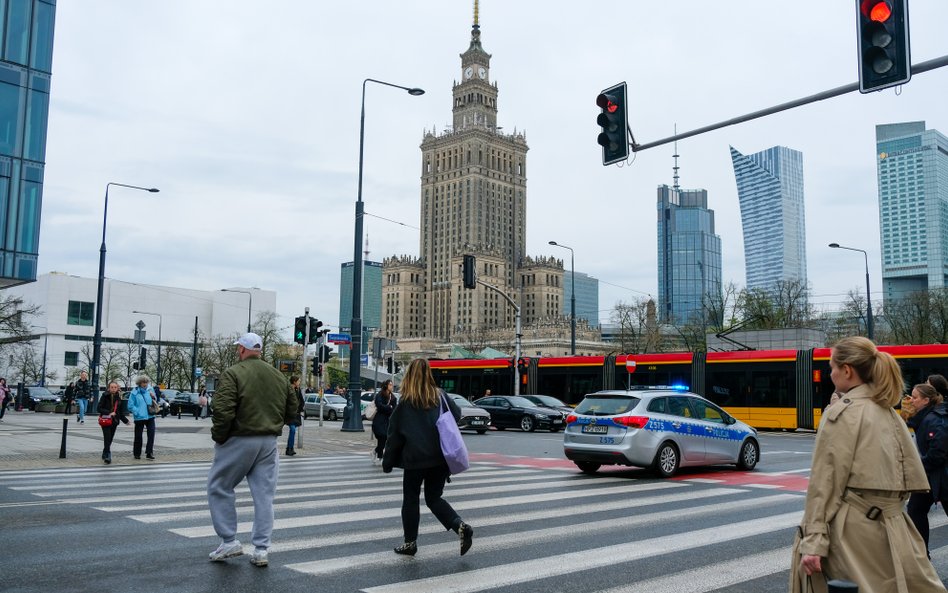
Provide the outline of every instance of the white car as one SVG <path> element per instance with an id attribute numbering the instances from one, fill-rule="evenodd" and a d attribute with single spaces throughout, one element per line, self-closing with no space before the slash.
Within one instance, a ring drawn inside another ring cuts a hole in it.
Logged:
<path id="1" fill-rule="evenodd" d="M 323 418 L 331 421 L 335 421 L 342 418 L 347 404 L 347 399 L 339 395 L 327 394 L 323 396 L 325 400 L 322 405 L 323 411 Z M 312 393 L 306 394 L 304 404 L 304 418 L 308 418 L 311 416 L 319 417 L 321 404 L 319 394 Z"/>

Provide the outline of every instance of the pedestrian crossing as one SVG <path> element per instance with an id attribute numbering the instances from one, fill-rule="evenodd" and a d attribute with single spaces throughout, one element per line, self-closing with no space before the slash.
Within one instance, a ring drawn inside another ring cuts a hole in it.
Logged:
<path id="1" fill-rule="evenodd" d="M 281 460 L 269 571 L 285 571 L 300 590 L 361 591 L 368 593 L 423 593 L 499 591 L 575 591 L 609 593 L 689 593 L 786 591 L 793 531 L 802 516 L 803 494 L 799 491 L 768 489 L 752 471 L 744 484 L 703 479 L 660 480 L 634 472 L 611 472 L 589 477 L 578 472 L 480 462 L 446 486 L 445 498 L 475 530 L 474 547 L 465 557 L 459 557 L 457 536 L 445 530 L 423 507 L 417 557 L 396 556 L 391 549 L 403 540 L 400 521 L 401 477 L 399 470 L 385 475 L 363 455 L 342 455 Z M 151 534 L 163 557 L 171 557 L 184 576 L 207 571 L 206 553 L 217 545 L 207 509 L 205 484 L 209 462 L 0 472 L 0 487 L 18 494 L 2 498 L 0 511 L 37 512 L 49 505 L 69 504 L 105 514 L 116 521 L 125 521 L 130 532 Z M 933 558 L 940 573 L 948 570 L 948 517 L 938 508 L 931 513 Z M 252 524 L 252 502 L 245 484 L 237 489 L 238 537 L 247 545 Z M 104 554 L 124 554 L 120 529 L 97 547 Z M 239 558 L 228 561 L 239 571 L 258 570 Z M 180 590 L 195 590 L 183 576 Z"/>

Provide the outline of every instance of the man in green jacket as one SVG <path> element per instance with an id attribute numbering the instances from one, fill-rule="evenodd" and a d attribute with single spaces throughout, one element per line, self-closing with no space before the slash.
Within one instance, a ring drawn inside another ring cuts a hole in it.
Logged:
<path id="1" fill-rule="evenodd" d="M 262 339 L 254 333 L 246 333 L 235 342 L 240 361 L 221 373 L 215 394 L 212 435 L 215 445 L 214 459 L 208 477 L 207 490 L 212 523 L 222 543 L 208 557 L 213 562 L 243 554 L 243 548 L 236 538 L 237 526 L 235 487 L 246 477 L 253 498 L 254 510 L 252 541 L 255 548 L 250 561 L 257 566 L 267 566 L 274 514 L 273 502 L 278 476 L 277 438 L 282 432 L 284 425 L 293 420 L 297 409 L 297 403 L 286 378 L 276 369 L 261 359 Z"/>

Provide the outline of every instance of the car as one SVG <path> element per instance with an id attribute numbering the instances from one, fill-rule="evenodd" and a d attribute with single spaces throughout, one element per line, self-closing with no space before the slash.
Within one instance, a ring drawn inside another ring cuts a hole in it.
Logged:
<path id="1" fill-rule="evenodd" d="M 461 413 L 461 416 L 458 421 L 458 425 L 461 430 L 474 430 L 479 434 L 485 434 L 491 425 L 491 414 L 486 410 L 473 404 L 461 395 L 452 393 L 447 393 L 448 397 L 450 397 L 458 407 Z"/>
<path id="2" fill-rule="evenodd" d="M 685 390 L 668 387 L 652 387 L 627 390 L 609 390 L 588 394 L 568 417 L 564 438 L 564 454 L 584 473 L 593 474 L 603 465 L 619 465 L 651 468 L 662 477 L 672 477 L 681 467 L 706 465 L 733 464 L 743 470 L 753 470 L 760 458 L 760 446 L 756 429 L 736 419 L 705 398 Z"/>
<path id="3" fill-rule="evenodd" d="M 524 395 L 522 396 L 538 405 L 547 407 L 559 410 L 565 414 L 569 414 L 573 412 L 573 409 L 562 401 L 554 397 L 546 395 Z"/>
<path id="4" fill-rule="evenodd" d="M 41 403 L 51 403 L 56 404 L 63 400 L 61 397 L 54 394 L 47 388 L 42 386 L 28 386 L 23 388 L 26 396 L 26 403 L 29 410 L 35 410 L 37 405 Z"/>
<path id="5" fill-rule="evenodd" d="M 325 400 L 322 406 L 323 410 L 323 418 L 331 421 L 335 421 L 342 418 L 347 404 L 347 399 L 343 396 L 331 394 L 326 394 L 322 396 L 314 393 L 305 394 L 304 407 L 304 418 L 308 418 L 311 416 L 319 417 L 320 411 L 320 397 L 324 398 Z"/>
<path id="6" fill-rule="evenodd" d="M 179 392 L 169 401 L 170 413 L 173 415 L 195 415 L 200 408 L 199 401 L 199 394 L 192 392 Z"/>
<path id="7" fill-rule="evenodd" d="M 538 406 L 526 398 L 519 396 L 494 395 L 478 399 L 473 404 L 490 412 L 492 425 L 499 430 L 503 430 L 507 428 L 519 428 L 526 432 L 532 432 L 538 428 L 555 432 L 563 428 L 565 424 L 564 416 L 560 411 L 550 408 Z"/>

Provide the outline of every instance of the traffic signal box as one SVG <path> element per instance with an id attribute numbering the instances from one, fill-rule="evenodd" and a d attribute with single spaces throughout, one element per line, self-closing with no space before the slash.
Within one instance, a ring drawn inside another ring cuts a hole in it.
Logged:
<path id="1" fill-rule="evenodd" d="M 604 166 L 626 160 L 629 156 L 629 147 L 627 131 L 627 88 L 626 83 L 622 82 L 603 91 L 597 97 L 596 104 L 600 107 L 601 111 L 597 118 L 597 123 L 601 128 L 601 132 L 598 137 L 598 144 L 602 146 L 602 161 Z"/>
<path id="2" fill-rule="evenodd" d="M 911 68 L 907 0 L 857 0 L 857 42 L 859 53 L 859 89 L 861 93 L 867 93 L 906 83 L 911 79 Z"/>
<path id="3" fill-rule="evenodd" d="M 306 324 L 306 316 L 295 317 L 294 334 L 294 342 L 300 344 L 304 344 L 305 340 Z"/>
<path id="4" fill-rule="evenodd" d="M 463 255 L 463 286 L 467 289 L 476 289 L 476 261 L 474 255 Z"/>
<path id="5" fill-rule="evenodd" d="M 319 328 L 323 326 L 323 322 L 322 322 L 315 318 L 311 317 L 309 319 L 309 343 L 312 344 L 317 343 L 319 338 Z"/>

